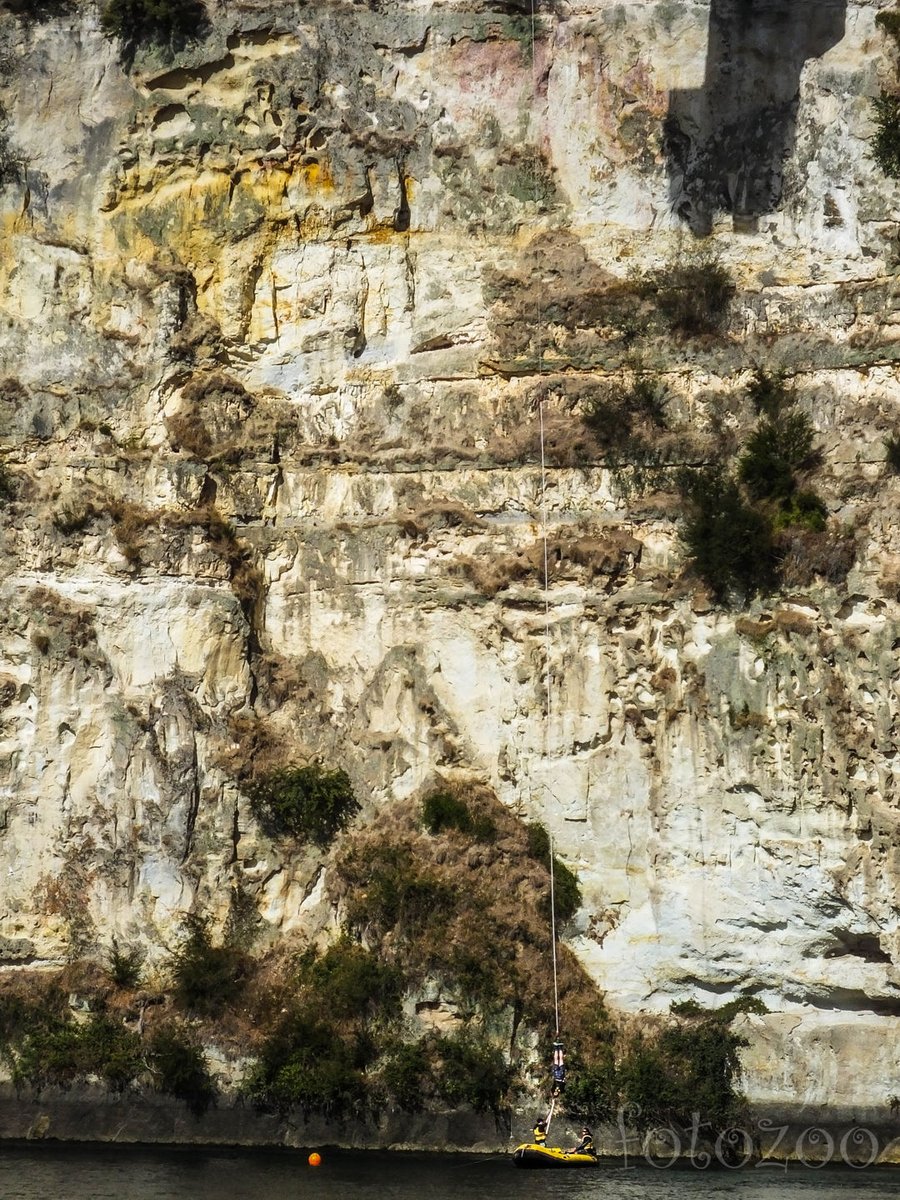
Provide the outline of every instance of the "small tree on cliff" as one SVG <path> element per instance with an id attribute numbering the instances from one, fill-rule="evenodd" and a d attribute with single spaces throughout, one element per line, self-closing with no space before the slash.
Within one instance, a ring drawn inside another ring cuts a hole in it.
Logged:
<path id="1" fill-rule="evenodd" d="M 172 45 L 182 43 L 201 34 L 206 24 L 206 11 L 200 0 L 106 0 L 101 15 L 101 25 L 107 36 L 119 38 L 128 45 L 133 46 L 143 42 Z"/>

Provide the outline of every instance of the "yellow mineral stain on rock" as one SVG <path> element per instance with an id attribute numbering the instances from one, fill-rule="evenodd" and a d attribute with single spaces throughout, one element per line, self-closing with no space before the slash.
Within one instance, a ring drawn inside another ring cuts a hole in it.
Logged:
<path id="1" fill-rule="evenodd" d="M 300 167 L 298 172 L 302 177 L 309 191 L 333 192 L 335 187 L 333 178 L 326 164 L 318 161 L 303 163 Z"/>

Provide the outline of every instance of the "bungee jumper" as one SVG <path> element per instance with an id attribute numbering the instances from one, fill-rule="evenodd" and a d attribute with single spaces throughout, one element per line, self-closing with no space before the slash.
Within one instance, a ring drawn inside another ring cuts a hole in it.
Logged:
<path id="1" fill-rule="evenodd" d="M 557 1037 L 553 1044 L 553 1054 L 551 1072 L 552 1083 L 551 1094 L 553 1098 L 559 1097 L 565 1089 L 566 1074 L 564 1062 L 564 1050 L 562 1041 Z"/>

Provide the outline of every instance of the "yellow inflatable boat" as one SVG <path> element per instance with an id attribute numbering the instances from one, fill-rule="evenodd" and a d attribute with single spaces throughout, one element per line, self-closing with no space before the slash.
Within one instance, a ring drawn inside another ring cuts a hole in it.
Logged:
<path id="1" fill-rule="evenodd" d="M 571 1153 L 557 1147 L 550 1147 L 543 1144 L 531 1143 L 523 1143 L 517 1147 L 513 1153 L 514 1165 L 521 1168 L 567 1168 L 596 1166 L 598 1162 L 597 1155 L 582 1153 Z"/>

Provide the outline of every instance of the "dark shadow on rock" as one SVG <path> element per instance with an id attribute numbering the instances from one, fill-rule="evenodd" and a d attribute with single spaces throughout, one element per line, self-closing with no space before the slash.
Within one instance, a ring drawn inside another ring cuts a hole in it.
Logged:
<path id="1" fill-rule="evenodd" d="M 806 62 L 820 56 L 844 37 L 847 0 L 711 0 L 708 55 L 703 87 L 672 91 L 663 134 L 672 206 L 698 237 L 709 233 L 716 212 L 732 212 L 736 229 L 753 229 L 758 216 L 777 210 L 782 196 L 784 164 L 794 147 L 801 70 Z"/>

